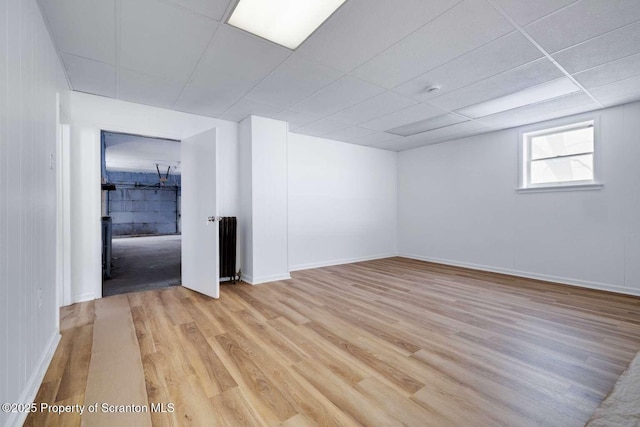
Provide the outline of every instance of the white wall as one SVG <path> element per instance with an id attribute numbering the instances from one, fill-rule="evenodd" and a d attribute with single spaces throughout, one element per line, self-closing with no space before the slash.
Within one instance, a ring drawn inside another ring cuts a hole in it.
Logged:
<path id="1" fill-rule="evenodd" d="M 289 278 L 287 223 L 287 122 L 254 116 L 249 116 L 240 123 L 240 156 L 241 162 L 242 220 L 241 225 L 249 230 L 242 244 L 245 249 L 243 263 L 243 278 L 250 283 L 256 284 Z"/>
<path id="2" fill-rule="evenodd" d="M 393 256 L 397 253 L 397 153 L 293 133 L 289 133 L 288 144 L 289 218 L 289 260 L 290 270 L 295 270 Z"/>
<path id="3" fill-rule="evenodd" d="M 70 217 L 71 224 L 70 241 L 70 279 L 68 284 L 72 288 L 68 291 L 72 296 L 72 303 L 91 300 L 101 295 L 102 266 L 101 261 L 101 210 L 100 187 L 100 132 L 99 128 L 74 123 L 71 128 L 70 155 L 70 204 L 71 208 Z"/>
<path id="4" fill-rule="evenodd" d="M 252 191 L 253 211 L 252 222 L 253 244 L 253 282 L 258 283 L 289 278 L 287 223 L 287 122 L 252 116 Z"/>
<path id="5" fill-rule="evenodd" d="M 56 232 L 57 244 L 56 263 L 58 267 L 57 272 L 58 302 L 57 306 L 62 306 L 71 304 L 70 283 L 71 272 L 70 258 L 71 260 L 70 250 L 71 246 L 70 241 L 71 219 L 71 201 L 69 192 L 71 184 L 70 183 L 70 146 L 71 132 L 70 121 L 66 116 L 66 114 L 61 108 L 60 113 L 58 137 L 56 190 L 57 194 L 57 227 Z"/>
<path id="6" fill-rule="evenodd" d="M 100 130 L 105 130 L 176 139 L 182 139 L 214 127 L 218 129 L 217 174 L 218 216 L 238 216 L 239 171 L 238 164 L 237 129 L 236 123 L 86 94 L 73 92 L 71 96 L 71 117 L 72 123 L 71 158 L 72 231 L 71 242 L 71 285 L 74 303 L 101 297 L 101 241 L 100 218 L 101 214 L 100 177 Z"/>
<path id="7" fill-rule="evenodd" d="M 237 243 L 240 247 L 243 257 L 240 268 L 242 272 L 243 280 L 247 280 L 246 277 L 253 278 L 253 263 L 248 260 L 253 253 L 252 206 L 252 146 L 251 142 L 252 132 L 252 124 L 250 118 L 246 118 L 238 124 L 238 145 L 239 167 L 239 206 L 240 214 L 238 218 L 238 230 L 242 232 L 242 236 L 238 236 Z"/>
<path id="8" fill-rule="evenodd" d="M 399 252 L 409 257 L 545 279 L 572 284 L 635 294 L 640 294 L 640 171 L 638 160 L 640 156 L 640 102 L 600 111 L 600 145 L 602 181 L 605 187 L 601 190 L 518 194 L 516 190 L 518 179 L 518 129 L 507 130 L 402 152 L 399 156 Z"/>
<path id="9" fill-rule="evenodd" d="M 59 338 L 56 311 L 56 171 L 50 167 L 51 155 L 56 153 L 58 103 L 56 95 L 58 91 L 64 101 L 68 87 L 59 61 L 37 5 L 33 0 L 0 1 L 0 402 L 30 402 L 34 398 Z M 23 415 L 0 412 L 0 425 L 18 425 L 25 419 Z"/>

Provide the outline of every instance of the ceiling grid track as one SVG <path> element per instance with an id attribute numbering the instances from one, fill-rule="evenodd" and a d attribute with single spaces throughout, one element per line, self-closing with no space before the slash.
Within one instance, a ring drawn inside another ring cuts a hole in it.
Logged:
<path id="1" fill-rule="evenodd" d="M 496 4 L 494 0 L 486 0 L 492 7 L 502 15 L 528 40 L 550 61 L 568 78 L 582 91 L 592 99 L 601 109 L 605 107 L 581 84 L 561 65 L 532 37 L 524 29 L 521 25 L 520 25 L 508 14 L 501 7 Z M 571 6 L 571 4 L 565 7 L 565 8 Z M 565 9 L 563 8 L 559 10 Z"/>
<path id="2" fill-rule="evenodd" d="M 51 25 L 50 19 L 41 0 L 37 0 L 37 4 L 49 35 L 50 35 L 55 47 L 55 51 L 59 61 L 62 66 L 63 72 L 67 83 L 70 90 L 73 90 L 70 77 L 67 68 L 64 64 L 62 56 L 62 51 L 58 48 L 59 42 L 52 28 L 52 23 Z"/>
<path id="3" fill-rule="evenodd" d="M 640 2 L 629 0 L 566 0 L 531 2 L 504 0 L 412 0 L 399 6 L 383 0 L 348 0 L 295 49 L 270 47 L 274 42 L 227 23 L 240 0 L 140 0 L 136 7 L 125 0 L 35 0 L 38 4 L 71 90 L 236 122 L 249 114 L 289 121 L 297 133 L 361 145 L 400 150 L 437 143 L 443 140 L 533 123 L 573 114 L 640 100 Z M 440 92 L 426 93 L 431 86 L 439 86 Z M 393 130 L 406 127 L 400 134 Z"/>
<path id="4" fill-rule="evenodd" d="M 186 82 L 172 106 L 173 109 L 176 109 L 177 104 L 179 103 L 185 91 L 189 86 L 192 82 L 194 77 L 199 69 L 204 58 L 209 51 L 217 33 L 227 20 L 229 15 L 235 6 L 236 1 L 229 2 L 229 4 L 220 22 L 216 21 L 218 25 L 214 31 L 207 45 Z M 171 3 L 175 5 L 172 1 Z M 208 17 L 209 19 L 213 18 Z"/>
<path id="5" fill-rule="evenodd" d="M 292 53 L 262 79 L 249 89 L 246 93 L 223 112 L 220 116 L 222 116 L 232 109 L 237 104 L 247 95 L 281 67 L 286 61 L 295 55 L 298 55 L 306 59 L 316 62 L 316 60 L 299 53 L 297 51 L 300 47 L 304 46 L 305 42 L 314 34 L 312 34 L 297 48 L 291 51 Z M 278 112 L 272 115 L 272 117 L 279 114 L 284 111 L 286 111 L 291 107 L 314 95 L 320 91 L 334 83 L 348 74 L 340 70 L 335 69 L 331 67 L 331 68 L 342 74 L 340 77 L 324 86 L 303 99 L 293 103 L 283 108 L 273 105 L 276 108 L 281 108 Z M 240 0 L 231 1 L 224 15 L 221 25 L 224 25 L 230 17 Z M 314 32 L 315 33 L 323 27 L 330 18 L 330 17 L 318 27 Z M 258 37 L 260 39 L 272 43 L 271 41 Z M 316 123 L 319 120 L 308 123 L 306 126 L 312 123 Z M 253 36 L 252 34 L 245 31 L 248 35 Z M 322 64 L 321 65 L 326 66 L 326 64 Z"/>
<path id="6" fill-rule="evenodd" d="M 312 121 L 301 127 L 305 127 L 319 122 L 323 120 L 327 120 L 345 124 L 349 126 L 346 127 L 355 126 L 359 126 L 360 124 L 353 125 L 342 122 L 338 120 L 333 120 L 329 118 L 331 115 L 336 114 L 372 99 L 385 93 L 386 92 L 390 92 L 390 90 L 383 87 L 379 85 L 350 74 L 345 72 L 342 76 L 325 86 L 317 90 L 305 98 L 301 100 L 290 105 L 281 111 L 289 110 L 288 109 L 302 103 L 306 100 L 312 97 L 338 81 L 346 76 L 377 87 L 384 91 L 380 93 L 367 98 L 355 104 L 346 106 L 346 107 L 336 111 L 332 113 L 326 117 L 321 117 L 320 119 Z"/>
<path id="7" fill-rule="evenodd" d="M 353 78 L 357 79 L 370 84 L 374 84 L 373 83 L 363 80 L 337 69 L 332 67 L 328 67 L 329 68 L 337 72 L 342 73 L 340 77 L 316 90 L 304 98 L 300 100 L 290 104 L 283 108 L 273 105 L 276 108 L 282 108 L 278 112 L 273 115 L 272 117 L 290 109 L 292 107 L 305 101 L 341 79 L 342 78 L 348 75 Z M 219 116 L 222 116 L 238 103 L 243 100 L 245 95 L 247 95 L 281 67 L 285 62 L 295 55 L 297 55 L 310 61 L 317 62 L 321 65 L 327 67 L 327 64 L 323 64 L 303 54 L 293 51 L 292 53 L 255 85 L 250 88 L 245 94 L 224 111 L 225 112 Z M 322 118 L 315 120 L 304 125 L 303 127 L 320 121 L 327 118 L 323 116 Z"/>
<path id="8" fill-rule="evenodd" d="M 290 58 L 293 54 L 291 53 L 279 64 L 254 85 L 249 88 L 241 97 L 230 105 L 220 116 L 221 117 L 225 115 L 228 112 L 236 105 L 245 99 L 245 98 L 252 90 L 258 86 L 265 80 L 270 76 L 277 70 L 278 70 L 280 66 Z M 278 114 L 286 109 L 286 108 L 279 111 L 275 114 Z M 276 106 L 272 106 L 276 108 L 281 108 Z M 253 37 L 257 37 L 252 35 L 251 35 Z M 223 25 L 225 24 L 220 24 Z"/>
<path id="9" fill-rule="evenodd" d="M 315 95 L 336 82 L 349 74 L 343 71 L 336 68 L 323 63 L 313 58 L 303 54 L 296 51 L 291 56 L 286 59 L 288 59 L 296 55 L 309 61 L 314 62 L 324 67 L 326 67 L 341 74 L 340 76 L 334 80 L 314 91 L 306 97 L 298 101 L 289 104 L 280 111 L 276 115 L 282 112 L 287 111 L 292 107 Z M 318 122 L 320 120 L 316 120 L 306 124 L 305 126 L 314 123 Z M 276 71 L 280 66 L 273 70 Z M 301 47 L 305 44 L 303 43 L 300 47 Z M 265 80 L 264 78 L 260 83 Z"/>
<path id="10" fill-rule="evenodd" d="M 402 38 L 381 51 L 353 69 L 347 72 L 340 70 L 334 69 L 344 74 L 342 76 L 331 83 L 317 90 L 308 96 L 290 105 L 281 111 L 285 111 L 292 107 L 303 102 L 320 92 L 327 87 L 346 76 L 353 78 L 378 87 L 382 89 L 386 92 L 396 93 L 393 90 L 379 85 L 375 83 L 361 78 L 352 74 L 354 70 L 379 56 L 395 46 L 406 38 L 417 32 L 435 20 L 444 15 L 459 5 L 464 0 L 460 0 L 444 11 Z M 378 94 L 352 105 L 350 105 L 331 114 L 338 113 L 354 106 L 365 102 L 381 94 Z M 327 117 L 322 117 L 317 120 L 311 121 L 300 128 L 315 124 L 323 120 L 332 120 Z M 443 111 L 443 113 L 447 113 L 448 111 L 424 102 L 410 98 L 420 103 L 426 104 Z M 353 125 L 349 124 L 349 126 L 361 127 L 360 124 Z M 301 54 L 301 57 L 308 58 L 305 54 Z M 394 138 L 394 134 L 389 134 L 390 138 Z M 460 115 L 461 118 L 470 119 Z M 373 130 L 375 129 L 363 128 L 366 129 Z M 381 132 L 387 133 L 385 130 Z M 343 123 L 336 120 L 336 122 Z"/>
<path id="11" fill-rule="evenodd" d="M 577 44 L 569 46 L 558 51 L 554 54 L 560 54 L 575 48 L 579 46 L 583 45 L 615 32 L 640 23 L 640 20 L 637 20 L 624 25 L 605 32 L 585 40 Z M 638 54 L 640 52 L 633 52 L 635 53 L 630 53 L 614 60 L 615 61 L 621 60 Z M 581 70 L 577 73 L 582 73 L 606 64 L 607 63 L 597 65 Z"/>
<path id="12" fill-rule="evenodd" d="M 343 76 L 335 80 L 336 81 L 346 76 L 371 84 L 380 88 L 387 92 L 397 93 L 392 90 L 396 87 L 389 89 L 379 85 L 374 82 L 369 81 L 352 74 L 354 70 L 378 57 L 404 40 L 439 18 L 456 8 L 456 7 L 465 0 L 461 0 L 427 22 L 420 26 L 410 33 L 381 51 L 353 69 L 347 72 L 336 69 L 335 70 L 343 73 Z M 422 101 L 414 98 L 410 98 L 421 104 L 425 104 L 430 106 L 443 112 L 443 114 L 452 114 L 464 120 L 462 123 L 470 121 L 482 124 L 482 122 L 477 119 L 471 118 L 457 112 L 449 110 L 433 105 L 427 101 Z M 319 89 L 301 100 L 286 107 L 278 113 L 276 115 L 283 111 L 285 111 L 292 107 L 303 102 L 321 91 L 335 82 L 335 81 Z M 381 94 L 378 94 L 354 104 L 339 110 L 331 114 L 335 114 L 353 107 L 354 106 L 365 102 Z M 327 117 L 323 117 L 308 123 L 301 127 L 306 127 L 324 120 L 332 120 Z M 493 39 L 461 55 L 460 56 L 467 54 L 483 47 L 484 46 L 493 42 Z M 432 69 L 426 70 L 423 74 L 427 73 L 460 57 L 458 56 Z M 354 125 L 349 124 L 349 126 L 361 127 L 361 123 Z M 303 54 L 301 54 L 302 57 L 314 60 L 314 58 L 310 58 Z M 389 134 L 391 139 L 395 134 Z M 385 116 L 384 115 L 373 118 L 374 119 Z M 374 130 L 374 129 L 365 128 L 365 129 Z M 381 132 L 388 133 L 387 131 L 383 131 Z M 236 102 L 237 104 L 242 98 Z M 334 121 L 341 123 L 337 120 Z"/>
<path id="13" fill-rule="evenodd" d="M 173 104 L 171 105 L 174 110 L 181 99 L 185 91 L 189 86 L 192 82 L 195 75 L 199 69 L 204 58 L 210 49 L 214 39 L 220 28 L 222 24 L 220 23 L 216 28 L 213 33 L 208 43 L 192 72 L 191 72 L 187 81 L 182 88 L 177 98 Z"/>
<path id="14" fill-rule="evenodd" d="M 206 18 L 206 19 L 213 20 L 217 22 L 214 18 L 205 14 L 189 8 L 170 0 L 155 0 L 159 2 L 183 11 L 190 14 Z M 129 1 L 131 0 L 127 0 L 125 1 Z"/>
<path id="15" fill-rule="evenodd" d="M 447 13 L 456 8 L 456 7 L 465 0 L 461 0 L 430 20 L 417 28 L 413 31 L 406 35 L 402 38 L 381 51 L 357 66 L 353 69 L 346 73 L 354 78 L 355 77 L 351 74 L 354 70 L 363 65 L 375 59 L 400 43 L 404 40 L 408 38 Z"/>

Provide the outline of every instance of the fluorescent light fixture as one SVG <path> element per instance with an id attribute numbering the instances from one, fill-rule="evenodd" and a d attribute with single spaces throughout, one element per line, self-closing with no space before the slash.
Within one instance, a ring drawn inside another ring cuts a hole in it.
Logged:
<path id="1" fill-rule="evenodd" d="M 445 127 L 465 121 L 466 119 L 456 115 L 450 114 L 445 114 L 440 116 L 423 120 L 402 126 L 385 131 L 387 132 L 396 135 L 405 137 Z"/>
<path id="2" fill-rule="evenodd" d="M 232 14 L 227 22 L 231 25 L 291 49 L 295 49 L 347 0 L 239 0 Z"/>
<path id="3" fill-rule="evenodd" d="M 457 112 L 467 117 L 474 118 L 478 118 L 532 104 L 566 95 L 580 90 L 569 78 L 565 77 L 556 80 L 528 88 L 505 96 L 457 110 Z"/>

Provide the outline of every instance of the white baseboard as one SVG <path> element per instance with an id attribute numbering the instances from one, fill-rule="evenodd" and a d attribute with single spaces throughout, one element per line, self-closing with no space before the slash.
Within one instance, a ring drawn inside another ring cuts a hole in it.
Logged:
<path id="1" fill-rule="evenodd" d="M 289 267 L 290 271 L 295 271 L 311 269 L 332 266 L 374 260 L 388 258 L 398 256 L 395 252 L 391 254 L 377 255 L 362 257 L 326 261 L 315 263 L 301 264 Z"/>
<path id="2" fill-rule="evenodd" d="M 74 299 L 73 303 L 76 303 L 90 301 L 96 299 L 95 293 L 93 292 L 89 292 L 91 293 L 86 293 L 78 295 L 75 296 Z"/>
<path id="3" fill-rule="evenodd" d="M 20 397 L 15 403 L 30 403 L 34 402 L 35 398 L 61 338 L 61 335 L 56 331 L 49 342 L 47 347 L 23 391 Z M 24 412 L 16 412 L 11 413 L 5 424 L 6 427 L 23 425 L 27 417 L 28 413 Z"/>
<path id="4" fill-rule="evenodd" d="M 345 259 L 333 260 L 314 263 L 296 265 L 289 268 L 290 271 L 296 271 L 317 268 L 338 265 L 381 259 L 397 256 L 397 254 L 393 253 L 391 254 L 377 255 L 371 256 Z M 289 274 L 255 277 L 243 274 L 241 280 L 252 285 L 254 285 L 271 282 L 291 279 L 290 273 Z"/>
<path id="5" fill-rule="evenodd" d="M 398 256 L 417 260 L 478 270 L 499 273 L 521 277 L 540 280 L 574 286 L 598 290 L 608 291 L 628 295 L 640 296 L 640 289 L 635 289 L 617 286 L 604 283 L 588 281 L 577 279 L 536 273 L 504 268 L 464 262 L 453 260 L 436 258 L 410 254 L 399 254 Z"/>
<path id="6" fill-rule="evenodd" d="M 291 275 L 287 273 L 287 274 L 264 276 L 255 277 L 246 275 L 242 273 L 241 280 L 249 284 L 254 285 L 271 282 L 291 279 Z"/>

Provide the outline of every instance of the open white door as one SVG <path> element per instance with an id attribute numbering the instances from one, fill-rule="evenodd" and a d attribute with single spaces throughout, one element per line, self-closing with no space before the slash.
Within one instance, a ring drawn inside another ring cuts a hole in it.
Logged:
<path id="1" fill-rule="evenodd" d="M 218 246 L 217 202 L 216 185 L 216 129 L 212 129 L 182 140 L 181 146 L 182 194 L 181 198 L 182 248 L 182 285 L 190 289 L 214 298 L 219 298 L 219 269 Z"/>

